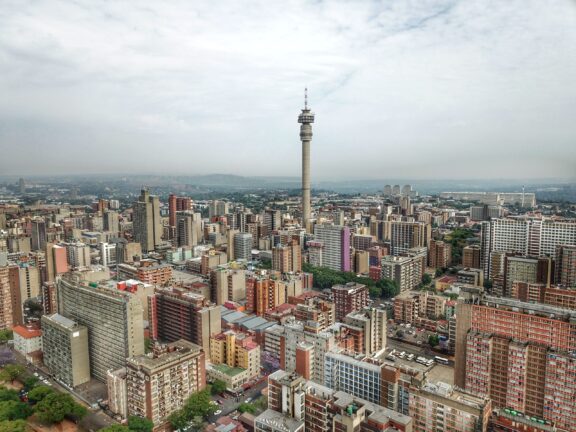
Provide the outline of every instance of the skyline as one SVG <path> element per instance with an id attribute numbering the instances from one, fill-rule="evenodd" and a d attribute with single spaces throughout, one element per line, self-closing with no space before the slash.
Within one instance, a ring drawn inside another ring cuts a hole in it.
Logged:
<path id="1" fill-rule="evenodd" d="M 5 97 L 0 101 L 0 173 L 17 176 L 94 173 L 105 174 L 203 175 L 218 172 L 252 177 L 263 176 L 297 177 L 301 169 L 297 116 L 303 105 L 303 88 L 309 86 L 310 106 L 317 116 L 311 150 L 312 183 L 328 179 L 405 179 L 574 178 L 576 90 L 572 84 L 576 71 L 576 4 L 567 0 L 549 4 L 522 1 L 490 6 L 482 2 L 435 1 L 417 5 L 401 3 L 289 2 L 282 11 L 269 2 L 254 2 L 250 8 L 228 3 L 210 6 L 175 3 L 164 9 L 153 3 L 144 6 L 54 2 L 44 1 L 25 6 L 8 3 L 0 15 L 0 90 Z"/>

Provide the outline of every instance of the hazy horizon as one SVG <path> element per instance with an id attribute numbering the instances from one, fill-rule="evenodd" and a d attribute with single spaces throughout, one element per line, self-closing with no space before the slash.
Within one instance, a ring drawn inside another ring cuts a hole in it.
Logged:
<path id="1" fill-rule="evenodd" d="M 176 1 L 161 6 L 158 2 L 100 3 L 39 0 L 31 3 L 4 2 L 0 16 L 0 176 L 108 175 L 194 176 L 221 173 L 253 177 L 299 177 L 300 171 L 299 113 L 303 103 L 303 87 L 309 88 L 309 105 L 316 114 L 311 152 L 312 181 L 402 179 L 467 181 L 493 179 L 512 181 L 530 178 L 535 181 L 576 179 L 576 2 L 563 0 L 551 3 L 532 0 L 496 2 L 446 0 L 361 2 L 333 1 L 261 1 L 211 3 Z"/>

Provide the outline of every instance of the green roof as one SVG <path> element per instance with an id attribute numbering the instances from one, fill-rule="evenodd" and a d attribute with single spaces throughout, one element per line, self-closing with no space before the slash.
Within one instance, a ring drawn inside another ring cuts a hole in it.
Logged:
<path id="1" fill-rule="evenodd" d="M 216 364 L 218 365 L 213 365 L 212 367 L 220 372 L 232 377 L 233 377 L 245 371 L 246 370 L 241 368 L 235 367 L 231 367 L 226 364 Z"/>

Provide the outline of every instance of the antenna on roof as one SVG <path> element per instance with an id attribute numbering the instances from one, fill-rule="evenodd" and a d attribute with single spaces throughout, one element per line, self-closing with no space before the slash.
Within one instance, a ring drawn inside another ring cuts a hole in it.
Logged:
<path id="1" fill-rule="evenodd" d="M 305 110 L 307 110 L 308 95 L 307 94 L 307 87 L 305 87 Z"/>

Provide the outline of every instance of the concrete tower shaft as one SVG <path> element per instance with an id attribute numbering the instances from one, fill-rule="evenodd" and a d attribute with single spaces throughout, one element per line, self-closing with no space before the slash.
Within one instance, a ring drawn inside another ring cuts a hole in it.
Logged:
<path id="1" fill-rule="evenodd" d="M 307 102 L 307 89 L 305 89 L 305 106 L 298 118 L 298 122 L 301 124 L 300 131 L 300 137 L 302 144 L 302 219 L 303 225 L 308 233 L 311 233 L 310 221 L 311 215 L 311 204 L 310 169 L 310 144 L 313 135 L 311 123 L 314 123 L 315 115 L 308 107 Z"/>

